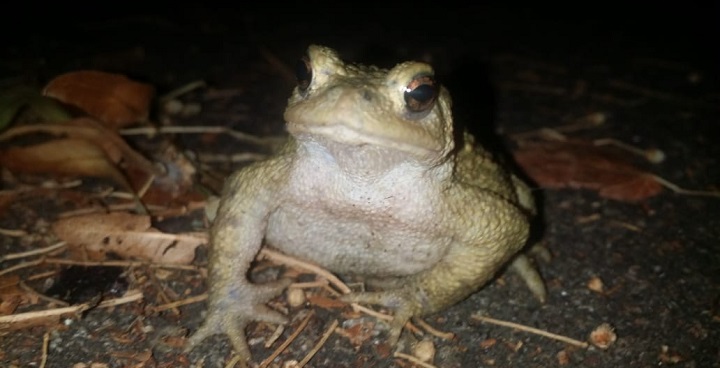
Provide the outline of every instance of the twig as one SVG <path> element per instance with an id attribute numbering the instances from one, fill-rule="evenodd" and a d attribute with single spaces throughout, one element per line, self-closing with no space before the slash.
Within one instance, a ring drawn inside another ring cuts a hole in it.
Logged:
<path id="1" fill-rule="evenodd" d="M 15 314 L 6 316 L 0 316 L 0 328 L 4 324 L 18 323 L 51 316 L 60 316 L 65 314 L 80 313 L 91 308 L 90 304 L 85 303 L 74 306 L 59 308 Z M 140 300 L 143 298 L 143 294 L 138 290 L 130 290 L 123 297 L 107 300 L 102 302 L 97 306 L 100 308 L 104 308 L 128 303 Z"/>
<path id="2" fill-rule="evenodd" d="M 160 103 L 164 103 L 171 100 L 188 93 L 193 90 L 200 88 L 203 88 L 207 86 L 206 82 L 203 80 L 198 80 L 186 84 L 167 93 L 159 98 Z"/>
<path id="3" fill-rule="evenodd" d="M 607 119 L 606 114 L 600 112 L 596 112 L 578 118 L 571 122 L 570 123 L 550 128 L 546 127 L 513 134 L 509 137 L 514 140 L 520 140 L 533 137 L 549 138 L 553 140 L 565 140 L 566 138 L 563 133 L 570 133 L 595 128 L 604 124 Z"/>
<path id="4" fill-rule="evenodd" d="M 136 128 L 122 129 L 118 132 L 123 136 L 136 135 L 144 135 L 153 136 L 159 134 L 205 134 L 209 133 L 226 134 L 240 141 L 260 145 L 273 145 L 285 138 L 277 137 L 259 137 L 238 131 L 222 126 L 163 126 L 161 127 L 144 127 Z"/>
<path id="5" fill-rule="evenodd" d="M 59 189 L 67 189 L 75 187 L 82 185 L 82 180 L 74 180 L 67 182 L 60 183 L 52 182 L 46 182 L 36 186 L 23 185 L 22 187 L 9 190 L 0 190 L 0 196 L 13 196 L 29 192 L 48 190 Z"/>
<path id="6" fill-rule="evenodd" d="M 46 278 L 57 274 L 59 272 L 55 270 L 51 270 L 53 271 L 49 271 L 38 273 L 39 274 L 34 274 L 26 278 L 26 281 L 34 281 L 34 280 Z"/>
<path id="7" fill-rule="evenodd" d="M 1 271 L 0 272 L 0 276 L 25 268 L 32 267 L 45 263 L 50 264 L 75 265 L 99 267 L 131 267 L 144 266 L 154 268 L 159 268 L 174 269 L 188 271 L 193 271 L 204 274 L 206 270 L 200 267 L 187 265 L 152 263 L 137 261 L 78 261 L 65 259 L 49 258 L 40 258 L 36 260 L 22 263 Z"/>
<path id="8" fill-rule="evenodd" d="M 39 368 L 44 368 L 46 365 L 48 356 L 49 338 L 50 333 L 48 330 L 43 336 L 42 355 L 41 362 Z"/>
<path id="9" fill-rule="evenodd" d="M 38 259 L 34 261 L 24 262 L 8 268 L 4 270 L 0 271 L 0 276 L 16 271 L 20 269 L 36 266 L 43 263 L 45 261 L 42 259 Z"/>
<path id="10" fill-rule="evenodd" d="M 135 267 L 144 266 L 154 268 L 162 268 L 189 271 L 203 272 L 205 270 L 200 267 L 189 265 L 170 264 L 158 263 L 151 263 L 140 261 L 79 261 L 64 259 L 49 258 L 49 259 L 40 260 L 40 263 L 71 265 L 75 265 L 99 267 Z"/>
<path id="11" fill-rule="evenodd" d="M 209 163 L 214 163 L 218 162 L 223 163 L 235 163 L 252 162 L 261 160 L 265 159 L 269 156 L 266 154 L 251 152 L 240 152 L 242 153 L 229 154 L 220 154 L 198 153 L 198 161 L 206 164 Z"/>
<path id="12" fill-rule="evenodd" d="M 371 309 L 355 303 L 353 303 L 352 306 L 355 311 L 361 312 L 381 320 L 389 321 L 393 321 L 393 316 L 378 312 Z"/>
<path id="13" fill-rule="evenodd" d="M 294 258 L 275 251 L 264 248 L 259 253 L 259 257 L 264 257 L 278 263 L 313 273 L 328 280 L 333 285 L 337 288 L 344 294 L 350 293 L 351 289 L 336 276 L 320 267 Z M 378 312 L 363 306 L 357 303 L 350 303 L 353 310 L 358 311 L 382 320 L 391 321 L 394 317 L 389 315 Z M 404 327 L 415 333 L 423 333 L 409 321 Z"/>
<path id="14" fill-rule="evenodd" d="M 150 280 L 150 283 L 154 286 L 157 291 L 157 297 L 163 302 L 166 307 L 169 306 L 169 310 L 171 310 L 173 315 L 178 316 L 180 315 L 180 311 L 172 304 L 177 301 L 177 297 L 171 297 L 157 278 L 157 277 L 153 271 L 146 272 Z"/>
<path id="15" fill-rule="evenodd" d="M 271 336 L 267 338 L 264 344 L 264 348 L 269 349 L 282 335 L 282 334 L 285 330 L 286 326 L 284 325 L 278 325 L 277 327 Z"/>
<path id="16" fill-rule="evenodd" d="M 577 347 L 585 348 L 590 347 L 588 343 L 570 338 L 568 337 L 556 334 L 543 330 L 515 323 L 496 319 L 475 314 L 471 316 L 471 318 L 479 321 L 512 328 L 523 331 L 539 335 L 564 342 Z"/>
<path id="17" fill-rule="evenodd" d="M 147 192 L 151 187 L 156 177 L 156 175 L 155 174 L 151 174 L 137 192 L 137 197 L 139 198 L 143 198 Z"/>
<path id="18" fill-rule="evenodd" d="M 663 151 L 658 149 L 641 149 L 623 142 L 616 139 L 610 138 L 606 138 L 602 139 L 597 139 L 592 142 L 596 146 L 612 145 L 619 148 L 644 158 L 648 161 L 654 164 L 660 163 L 664 161 L 665 155 Z"/>
<path id="19" fill-rule="evenodd" d="M 636 232 L 641 233 L 643 229 L 642 228 L 635 225 L 629 223 L 616 220 L 611 220 L 610 223 L 628 230 Z"/>
<path id="20" fill-rule="evenodd" d="M 311 310 L 308 314 L 302 321 L 296 330 L 291 334 L 286 341 L 282 344 L 269 356 L 264 360 L 263 360 L 259 366 L 259 368 L 264 368 L 268 367 L 270 363 L 286 349 L 299 335 L 305 328 L 309 322 L 310 319 L 315 313 Z"/>
<path id="21" fill-rule="evenodd" d="M 134 200 L 137 195 L 139 198 L 139 195 L 135 193 L 131 193 L 120 191 L 111 191 L 111 192 L 104 195 L 102 197 L 113 198 L 128 200 Z"/>
<path id="22" fill-rule="evenodd" d="M 70 304 L 64 301 L 57 299 L 51 297 L 38 292 L 29 286 L 25 282 L 21 281 L 18 283 L 19 287 L 28 293 L 33 295 L 40 299 L 50 303 L 53 303 L 65 307 L 69 306 Z"/>
<path id="23" fill-rule="evenodd" d="M 135 203 L 125 203 L 123 204 L 116 204 L 104 207 L 90 207 L 69 211 L 63 212 L 57 215 L 59 218 L 63 218 L 87 214 L 98 213 L 102 213 L 104 214 L 110 212 L 120 211 L 137 208 Z M 192 202 L 178 209 L 169 208 L 166 206 L 150 205 L 145 207 L 150 211 L 153 216 L 158 216 L 162 214 L 171 213 L 185 214 L 186 213 L 198 209 L 204 208 L 206 202 Z"/>
<path id="24" fill-rule="evenodd" d="M 337 320 L 334 320 L 330 326 L 324 333 L 322 337 L 318 342 L 298 364 L 298 368 L 301 368 L 305 366 L 323 346 L 339 324 Z"/>
<path id="25" fill-rule="evenodd" d="M 716 191 L 706 191 L 690 190 L 682 188 L 675 184 L 663 178 L 653 174 L 653 178 L 659 183 L 670 190 L 678 194 L 694 196 L 720 197 L 720 192 Z"/>
<path id="26" fill-rule="evenodd" d="M 451 332 L 445 332 L 438 330 L 429 324 L 421 318 L 415 318 L 415 321 L 425 330 L 431 334 L 437 337 L 447 340 L 452 340 L 455 336 L 455 334 Z"/>
<path id="27" fill-rule="evenodd" d="M 57 243 L 47 247 L 36 249 L 29 251 L 11 254 L 6 255 L 0 258 L 0 262 L 2 262 L 15 259 L 24 258 L 41 254 L 49 253 L 53 251 L 62 248 L 67 244 L 63 241 Z"/>
<path id="28" fill-rule="evenodd" d="M 320 279 L 315 281 L 298 283 L 294 283 L 289 286 L 291 288 L 301 289 L 314 288 L 324 288 L 327 284 L 328 286 L 328 281 L 325 279 Z"/>
<path id="29" fill-rule="evenodd" d="M 327 279 L 332 284 L 340 290 L 343 294 L 347 294 L 351 292 L 350 288 L 345 285 L 341 280 L 331 273 L 316 265 L 310 263 L 304 262 L 281 253 L 264 248 L 260 251 L 259 256 L 286 265 L 317 274 Z"/>
<path id="30" fill-rule="evenodd" d="M 23 237 L 28 235 L 27 231 L 21 230 L 16 230 L 10 229 L 0 228 L 0 235 L 2 235 L 10 237 Z"/>
<path id="31" fill-rule="evenodd" d="M 180 300 L 169 303 L 156 306 L 147 309 L 151 312 L 160 312 L 166 310 L 173 309 L 182 306 L 200 302 L 206 300 L 208 296 L 207 293 L 199 295 Z"/>
<path id="32" fill-rule="evenodd" d="M 415 357 L 411 355 L 398 352 L 396 352 L 392 355 L 397 358 L 405 359 L 415 364 L 425 368 L 437 368 L 436 366 L 422 361 Z"/>

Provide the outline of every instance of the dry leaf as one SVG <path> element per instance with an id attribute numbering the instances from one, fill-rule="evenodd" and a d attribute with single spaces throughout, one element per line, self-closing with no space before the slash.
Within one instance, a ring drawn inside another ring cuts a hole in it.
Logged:
<path id="1" fill-rule="evenodd" d="M 50 141 L 32 146 L 22 147 L 12 147 L 0 153 L 0 165 L 14 172 L 45 173 L 64 175 L 71 175 L 101 177 L 108 178 L 127 187 L 129 185 L 122 174 L 101 148 L 94 144 L 85 140 L 68 138 Z"/>
<path id="2" fill-rule="evenodd" d="M 17 307 L 17 306 L 21 304 L 24 294 L 26 294 L 19 286 L 20 279 L 18 275 L 4 275 L 0 277 L 0 315 L 9 315 L 13 313 Z"/>
<path id="3" fill-rule="evenodd" d="M 50 81 L 43 91 L 44 95 L 53 97 L 65 103 L 76 106 L 90 115 L 104 122 L 107 126 L 115 129 L 139 122 L 147 120 L 150 103 L 154 94 L 154 88 L 149 85 L 133 81 L 122 75 L 108 73 L 97 71 L 77 71 L 61 75 Z"/>
<path id="4" fill-rule="evenodd" d="M 614 152 L 610 147 L 596 147 L 592 143 L 580 141 L 545 141 L 528 143 L 513 153 L 515 160 L 534 181 L 539 185 L 546 188 L 579 188 L 595 190 L 603 197 L 617 200 L 630 202 L 643 200 L 656 195 L 662 191 L 662 187 L 652 174 L 642 171 L 629 162 L 625 157 Z"/>
<path id="5" fill-rule="evenodd" d="M 103 260 L 108 252 L 123 258 L 145 260 L 158 263 L 188 264 L 194 259 L 196 247 L 206 242 L 206 237 L 187 234 L 171 234 L 163 233 L 151 227 L 150 216 L 136 215 L 120 212 L 97 215 L 98 214 L 78 216 L 61 219 L 53 224 L 53 229 L 57 236 L 68 243 L 70 249 L 82 252 L 91 259 L 98 260 Z"/>
<path id="6" fill-rule="evenodd" d="M 110 178 L 127 189 L 131 188 L 117 165 L 122 162 L 126 168 L 143 173 L 145 178 L 160 174 L 160 170 L 140 154 L 134 150 L 115 132 L 104 127 L 93 119 L 79 118 L 60 124 L 40 124 L 17 126 L 0 135 L 0 142 L 32 134 L 49 134 L 66 138 L 24 147 L 12 147 L 0 152 L 0 164 L 15 172 L 49 173 Z"/>

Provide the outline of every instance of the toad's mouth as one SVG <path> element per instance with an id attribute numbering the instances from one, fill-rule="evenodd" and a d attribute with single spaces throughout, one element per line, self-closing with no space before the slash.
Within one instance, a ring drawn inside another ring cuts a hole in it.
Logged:
<path id="1" fill-rule="evenodd" d="M 444 150 L 440 142 L 429 137 L 428 133 L 417 128 L 386 130 L 379 133 L 373 133 L 363 129 L 358 129 L 342 122 L 318 124 L 298 122 L 287 122 L 287 130 L 299 140 L 318 136 L 339 143 L 351 146 L 360 146 L 371 145 L 383 148 L 397 150 L 417 156 L 427 158 L 436 156 Z M 354 125 L 365 126 L 363 123 Z"/>

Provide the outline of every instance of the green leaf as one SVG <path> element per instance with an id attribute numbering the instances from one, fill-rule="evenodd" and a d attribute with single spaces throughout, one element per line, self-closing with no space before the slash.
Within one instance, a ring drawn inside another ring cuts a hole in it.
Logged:
<path id="1" fill-rule="evenodd" d="M 37 93 L 32 96 L 29 107 L 45 122 L 61 122 L 70 120 L 72 117 L 58 101 L 50 97 L 39 95 L 41 94 Z"/>
<path id="2" fill-rule="evenodd" d="M 10 126 L 17 116 L 21 109 L 26 107 L 32 110 L 35 115 L 46 122 L 56 122 L 69 120 L 71 117 L 64 107 L 55 100 L 51 98 L 41 95 L 39 91 L 33 88 L 25 86 L 19 86 L 4 91 L 0 91 L 0 132 Z"/>
<path id="3" fill-rule="evenodd" d="M 39 95 L 38 92 L 28 87 L 18 87 L 0 92 L 0 131 L 5 129 L 13 121 L 19 110 L 27 104 L 30 97 L 33 94 Z"/>

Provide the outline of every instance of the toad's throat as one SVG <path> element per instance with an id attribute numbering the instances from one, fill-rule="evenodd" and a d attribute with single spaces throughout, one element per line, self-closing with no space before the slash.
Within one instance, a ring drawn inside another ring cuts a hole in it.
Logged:
<path id="1" fill-rule="evenodd" d="M 327 123 L 321 124 L 297 122 L 288 122 L 287 127 L 288 131 L 299 140 L 303 140 L 303 136 L 318 136 L 335 142 L 352 146 L 374 145 L 383 148 L 392 149 L 400 151 L 424 158 L 429 158 L 437 155 L 443 151 L 440 142 L 433 141 L 424 134 L 417 129 L 409 129 L 409 131 L 388 131 L 377 133 L 372 133 L 365 130 L 361 130 L 343 123 Z"/>

